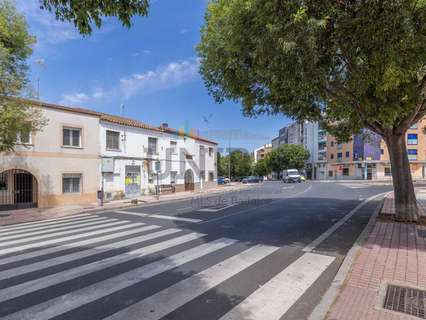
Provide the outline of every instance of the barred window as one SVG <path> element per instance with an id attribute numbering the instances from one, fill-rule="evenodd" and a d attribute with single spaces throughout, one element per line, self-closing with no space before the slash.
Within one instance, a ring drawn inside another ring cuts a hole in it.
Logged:
<path id="1" fill-rule="evenodd" d="M 62 178 L 63 192 L 64 194 L 75 193 L 80 193 L 81 191 L 81 179 L 82 175 L 80 174 L 64 174 Z"/>
<path id="2" fill-rule="evenodd" d="M 106 148 L 108 149 L 115 150 L 119 150 L 120 146 L 119 139 L 120 141 L 120 134 L 119 132 L 107 130 L 106 133 Z"/>

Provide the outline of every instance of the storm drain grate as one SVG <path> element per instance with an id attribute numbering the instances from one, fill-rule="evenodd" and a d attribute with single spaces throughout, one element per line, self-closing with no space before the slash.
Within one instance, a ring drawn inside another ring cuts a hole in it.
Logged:
<path id="1" fill-rule="evenodd" d="M 422 319 L 426 319 L 425 311 L 426 299 L 426 291 L 411 288 L 392 285 L 388 285 L 385 299 L 384 304 L 384 308 L 390 310 L 407 314 L 418 317 Z"/>

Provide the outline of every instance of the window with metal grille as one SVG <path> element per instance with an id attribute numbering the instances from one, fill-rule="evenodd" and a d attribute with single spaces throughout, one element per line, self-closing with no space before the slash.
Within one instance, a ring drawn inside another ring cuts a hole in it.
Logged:
<path id="1" fill-rule="evenodd" d="M 157 154 L 157 142 L 158 142 L 157 138 L 149 137 L 148 138 L 148 154 Z"/>
<path id="2" fill-rule="evenodd" d="M 120 133 L 115 131 L 107 130 L 106 133 L 106 148 L 110 150 L 119 150 L 120 148 Z"/>
<path id="3" fill-rule="evenodd" d="M 0 175 L 0 191 L 3 191 L 8 190 L 7 177 L 6 175 Z"/>
<path id="4" fill-rule="evenodd" d="M 214 180 L 214 172 L 209 172 L 209 180 L 210 182 Z"/>
<path id="5" fill-rule="evenodd" d="M 213 156 L 214 149 L 211 147 L 208 148 L 209 155 L 210 157 Z"/>
<path id="6" fill-rule="evenodd" d="M 176 154 L 177 150 L 177 142 L 175 141 L 170 141 L 170 150 L 171 154 Z"/>
<path id="7" fill-rule="evenodd" d="M 62 178 L 63 192 L 64 194 L 75 193 L 80 193 L 81 191 L 81 179 L 82 175 L 80 174 L 64 174 Z"/>
<path id="8" fill-rule="evenodd" d="M 349 168 L 343 168 L 342 173 L 343 176 L 349 176 Z"/>
<path id="9" fill-rule="evenodd" d="M 70 147 L 81 147 L 81 129 L 79 128 L 64 127 L 63 130 L 63 146 Z"/>

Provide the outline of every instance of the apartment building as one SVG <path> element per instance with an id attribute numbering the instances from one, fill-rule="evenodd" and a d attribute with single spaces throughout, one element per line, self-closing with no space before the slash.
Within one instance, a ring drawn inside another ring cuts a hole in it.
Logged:
<path id="1" fill-rule="evenodd" d="M 268 153 L 269 154 L 272 150 L 272 144 L 266 144 L 254 150 L 253 154 L 255 163 L 259 160 L 264 159 Z"/>
<path id="2" fill-rule="evenodd" d="M 215 185 L 217 180 L 216 161 L 217 144 L 190 133 L 180 132 L 165 125 L 154 127 L 135 120 L 106 114 L 87 109 L 76 108 L 41 102 L 29 101 L 32 106 L 41 109 L 43 117 L 49 121 L 41 131 L 31 134 L 17 137 L 18 144 L 13 152 L 3 153 L 0 158 L 0 210 L 7 210 L 32 207 L 48 207 L 67 204 L 97 202 L 97 192 L 103 187 L 108 199 L 130 198 L 156 191 L 156 184 L 172 186 L 174 191 L 194 190 Z"/>
<path id="3" fill-rule="evenodd" d="M 99 152 L 100 148 L 99 133 L 99 117 L 98 113 L 88 110 L 66 107 L 45 103 L 33 102 L 34 107 L 42 109 L 42 116 L 49 121 L 42 131 L 27 135 L 18 137 L 18 143 L 14 152 L 2 153 L 0 159 L 0 209 L 6 210 L 11 209 L 34 207 L 47 207 L 65 204 L 95 202 L 100 179 L 99 164 Z"/>
<path id="4" fill-rule="evenodd" d="M 391 168 L 388 151 L 385 143 L 381 137 L 368 130 L 364 130 L 361 134 L 355 135 L 349 143 L 345 143 L 339 144 L 334 137 L 328 135 L 327 145 L 328 179 L 362 179 L 373 180 L 377 179 L 382 180 L 391 179 Z M 420 122 L 412 126 L 406 134 L 406 140 L 408 156 L 413 179 L 426 179 L 426 145 L 425 136 L 423 129 L 426 125 L 426 120 L 422 119 Z"/>

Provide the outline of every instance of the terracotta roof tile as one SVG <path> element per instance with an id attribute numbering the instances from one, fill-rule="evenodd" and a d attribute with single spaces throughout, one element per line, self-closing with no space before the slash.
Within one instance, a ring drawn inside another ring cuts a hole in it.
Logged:
<path id="1" fill-rule="evenodd" d="M 213 141 L 204 138 L 190 133 L 183 133 L 175 129 L 168 127 L 157 127 L 151 126 L 142 122 L 138 120 L 112 115 L 88 109 L 77 107 L 72 107 L 49 103 L 25 99 L 21 99 L 27 101 L 34 105 L 38 105 L 47 108 L 70 112 L 74 112 L 98 117 L 103 121 L 123 125 L 150 130 L 158 132 L 163 132 L 178 135 L 184 135 L 193 139 L 204 142 L 212 144 L 217 145 L 217 143 Z"/>

